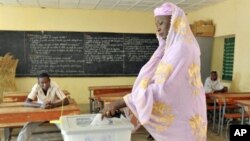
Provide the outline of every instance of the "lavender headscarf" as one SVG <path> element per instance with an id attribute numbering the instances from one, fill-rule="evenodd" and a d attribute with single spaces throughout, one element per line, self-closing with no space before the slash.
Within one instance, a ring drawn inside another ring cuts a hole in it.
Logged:
<path id="1" fill-rule="evenodd" d="M 204 91 L 200 76 L 200 52 L 198 44 L 191 31 L 185 13 L 178 7 L 171 3 L 164 3 L 163 5 L 155 9 L 154 14 L 157 16 L 171 15 L 171 26 L 166 40 L 164 40 L 159 36 L 157 36 L 159 42 L 159 46 L 150 59 L 142 68 L 133 86 L 132 93 L 124 97 L 124 99 L 127 105 L 140 122 L 150 133 L 157 141 L 206 141 L 207 120 L 206 117 L 206 104 Z"/>
<path id="2" fill-rule="evenodd" d="M 163 16 L 172 15 L 173 9 L 174 11 L 174 6 L 170 3 L 165 3 L 159 7 L 155 8 L 154 12 L 154 16 Z"/>

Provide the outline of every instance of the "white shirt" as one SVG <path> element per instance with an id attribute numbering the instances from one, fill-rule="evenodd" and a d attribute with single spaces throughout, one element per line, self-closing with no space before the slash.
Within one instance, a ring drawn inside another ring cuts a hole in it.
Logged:
<path id="1" fill-rule="evenodd" d="M 51 81 L 50 84 L 50 86 L 48 90 L 47 89 L 47 94 L 45 95 L 42 89 L 39 84 L 35 84 L 32 89 L 28 96 L 28 98 L 33 99 L 31 100 L 35 100 L 35 98 L 37 98 L 37 102 L 43 104 L 50 101 L 51 102 L 53 103 L 59 101 L 57 100 L 62 100 L 66 97 L 65 95 L 56 83 Z"/>
<path id="2" fill-rule="evenodd" d="M 205 82 L 205 93 L 213 93 L 213 92 L 218 90 L 222 90 L 224 87 L 220 82 L 220 81 L 218 78 L 216 81 L 212 81 L 210 77 L 208 77 Z"/>

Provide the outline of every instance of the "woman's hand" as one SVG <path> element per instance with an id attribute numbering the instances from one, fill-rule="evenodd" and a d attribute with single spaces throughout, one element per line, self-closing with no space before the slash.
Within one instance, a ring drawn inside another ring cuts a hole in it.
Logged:
<path id="1" fill-rule="evenodd" d="M 115 101 L 105 106 L 102 113 L 102 118 L 106 117 L 110 118 L 114 116 L 115 115 L 117 111 L 119 111 L 120 108 L 126 107 L 125 101 L 123 100 L 118 100 L 120 101 Z"/>

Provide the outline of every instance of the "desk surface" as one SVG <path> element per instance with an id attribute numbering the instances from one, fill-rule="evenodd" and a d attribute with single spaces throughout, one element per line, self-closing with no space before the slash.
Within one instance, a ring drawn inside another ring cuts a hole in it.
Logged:
<path id="1" fill-rule="evenodd" d="M 28 107 L 24 107 L 23 104 L 25 103 L 21 102 L 11 103 L 1 103 L 0 106 L 0 124 L 7 123 L 14 123 L 12 122 L 18 123 L 22 122 L 39 121 L 44 121 L 57 120 L 60 118 L 61 114 L 64 115 L 80 114 L 80 110 L 74 100 L 72 100 L 70 104 L 63 107 L 63 114 L 62 111 L 61 113 L 62 107 L 59 107 L 51 109 L 47 109 Z"/>
<path id="2" fill-rule="evenodd" d="M 244 109 L 247 114 L 250 115 L 250 100 L 238 100 L 235 102 L 243 106 Z M 245 112 L 242 112 L 243 116 L 242 117 L 245 115 L 243 113 Z"/>
<path id="3" fill-rule="evenodd" d="M 250 100 L 236 100 L 236 102 L 242 105 L 246 106 L 250 106 Z"/>
<path id="4" fill-rule="evenodd" d="M 22 102 L 26 100 L 27 96 L 29 93 L 29 92 L 14 91 L 10 91 L 8 92 L 4 92 L 3 95 L 3 102 L 12 102 L 10 103 L 15 102 Z M 62 90 L 65 95 L 68 96 L 71 94 L 66 90 Z"/>
<path id="5" fill-rule="evenodd" d="M 221 94 L 208 94 L 208 97 L 215 98 L 250 98 L 250 93 L 243 93 L 245 94 L 238 93 L 240 94 L 235 93 L 231 93 L 227 94 L 228 93 L 225 93 Z"/>
<path id="6" fill-rule="evenodd" d="M 87 88 L 91 91 L 94 90 L 95 90 L 102 89 L 100 90 L 109 89 L 120 89 L 127 88 L 131 88 L 134 86 L 132 85 L 119 85 L 115 86 L 91 86 Z"/>

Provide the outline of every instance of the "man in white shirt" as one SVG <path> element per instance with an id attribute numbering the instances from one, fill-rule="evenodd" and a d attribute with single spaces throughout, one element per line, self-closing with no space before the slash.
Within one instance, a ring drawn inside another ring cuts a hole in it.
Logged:
<path id="1" fill-rule="evenodd" d="M 69 102 L 66 96 L 55 82 L 51 82 L 50 80 L 50 76 L 46 73 L 41 73 L 38 77 L 38 83 L 34 85 L 25 102 L 25 106 L 34 107 L 38 107 L 42 108 L 47 109 L 58 107 L 60 106 L 69 104 Z M 26 123 L 20 132 L 18 136 L 17 141 L 30 141 L 31 139 L 32 131 L 36 130 L 34 129 L 36 128 L 44 122 L 30 122 Z M 37 98 L 37 102 L 35 101 Z"/>
<path id="2" fill-rule="evenodd" d="M 221 84 L 219 79 L 218 78 L 217 72 L 216 71 L 212 71 L 210 75 L 211 76 L 207 78 L 205 82 L 205 86 L 204 86 L 206 94 L 207 93 L 215 93 L 222 92 L 226 92 L 228 91 L 227 87 L 225 87 Z"/>

